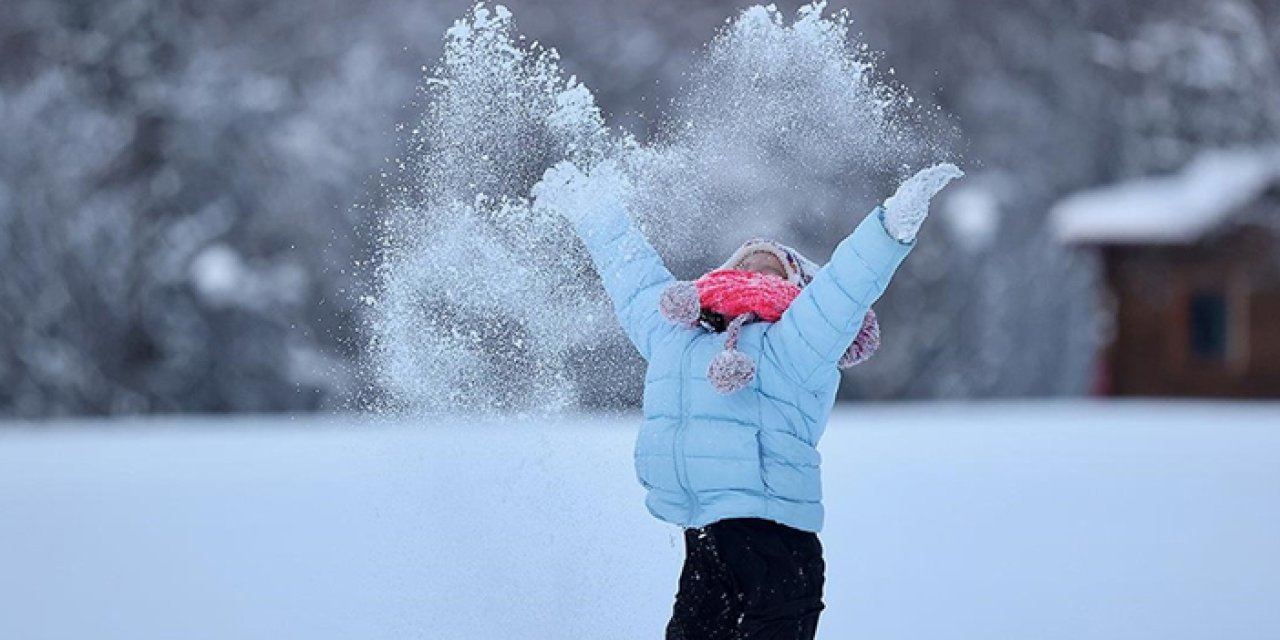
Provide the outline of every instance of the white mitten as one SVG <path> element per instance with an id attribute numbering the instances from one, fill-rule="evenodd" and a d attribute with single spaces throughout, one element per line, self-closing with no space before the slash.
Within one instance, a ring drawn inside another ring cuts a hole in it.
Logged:
<path id="1" fill-rule="evenodd" d="M 548 209 L 564 217 L 576 225 L 582 223 L 603 208 L 621 204 L 631 184 L 613 160 L 603 161 L 591 170 L 590 174 L 584 173 L 568 160 L 560 162 L 548 169 L 531 191 L 535 207 Z"/>
<path id="2" fill-rule="evenodd" d="M 885 213 L 884 224 L 886 231 L 899 242 L 912 242 L 928 213 L 930 200 L 951 181 L 964 175 L 962 171 L 952 163 L 941 163 L 920 171 L 901 184 L 893 195 L 884 202 Z"/>

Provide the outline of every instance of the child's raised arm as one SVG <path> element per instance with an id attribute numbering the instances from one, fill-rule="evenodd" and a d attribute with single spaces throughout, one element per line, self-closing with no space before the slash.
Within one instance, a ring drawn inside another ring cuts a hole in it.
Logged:
<path id="1" fill-rule="evenodd" d="M 836 363 L 858 334 L 866 313 L 887 287 L 894 273 L 914 245 L 916 233 L 927 215 L 930 199 L 950 181 L 963 175 L 953 164 L 942 164 L 921 171 L 902 184 L 894 195 L 864 219 L 856 229 L 837 246 L 830 261 L 803 290 L 779 320 L 766 331 L 766 347 L 785 369 L 791 371 L 796 381 L 807 388 L 821 388 L 825 377 L 836 374 Z"/>
<path id="2" fill-rule="evenodd" d="M 586 175 L 570 162 L 563 161 L 549 169 L 532 191 L 536 206 L 550 209 L 569 220 L 584 243 L 602 280 L 623 330 L 645 359 L 649 359 L 655 339 L 679 330 L 660 315 L 658 300 L 663 290 L 675 280 L 657 253 L 634 225 L 622 201 L 629 183 L 613 162 L 603 162 Z"/>

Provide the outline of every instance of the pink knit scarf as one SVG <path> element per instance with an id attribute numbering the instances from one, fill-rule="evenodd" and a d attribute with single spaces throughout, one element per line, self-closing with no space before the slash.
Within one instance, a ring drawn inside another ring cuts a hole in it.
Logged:
<path id="1" fill-rule="evenodd" d="M 721 315 L 728 320 L 751 313 L 760 320 L 767 322 L 777 322 L 788 307 L 801 292 L 801 287 L 775 276 L 750 271 L 732 270 L 716 270 L 703 276 L 694 282 L 698 292 L 702 308 Z"/>

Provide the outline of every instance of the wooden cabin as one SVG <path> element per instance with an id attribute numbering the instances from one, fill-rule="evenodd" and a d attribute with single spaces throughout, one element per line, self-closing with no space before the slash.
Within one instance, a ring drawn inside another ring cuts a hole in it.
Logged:
<path id="1" fill-rule="evenodd" d="M 1049 220 L 1061 241 L 1100 252 L 1104 273 L 1101 305 L 1107 314 L 1097 385 L 1098 393 L 1120 396 L 1182 396 L 1280 399 L 1280 154 L 1271 149 L 1206 153 L 1175 175 L 1133 181 L 1070 196 L 1052 209 Z"/>

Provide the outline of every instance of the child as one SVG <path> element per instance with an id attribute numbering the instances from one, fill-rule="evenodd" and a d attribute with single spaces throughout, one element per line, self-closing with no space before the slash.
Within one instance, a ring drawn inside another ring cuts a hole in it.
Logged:
<path id="1" fill-rule="evenodd" d="M 817 534 L 823 523 L 817 444 L 834 403 L 841 367 L 864 359 L 877 338 L 870 309 L 912 247 L 931 198 L 961 172 L 950 163 L 929 168 L 908 179 L 882 207 L 877 207 L 835 250 L 828 265 L 820 269 L 788 247 L 768 241 L 749 241 L 720 269 L 692 283 L 678 283 L 629 218 L 622 204 L 629 184 L 614 164 L 605 161 L 586 174 L 564 161 L 548 170 L 533 191 L 536 204 L 568 217 L 590 253 L 625 332 L 647 362 L 643 405 L 644 421 L 637 438 L 635 461 L 639 482 L 647 489 L 646 507 L 656 518 L 684 527 L 686 556 L 672 617 L 665 632 L 668 640 L 762 638 L 813 639 L 822 605 L 824 562 Z"/>

